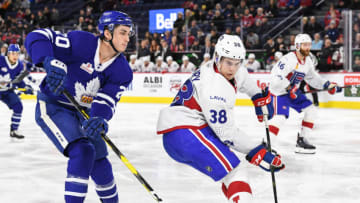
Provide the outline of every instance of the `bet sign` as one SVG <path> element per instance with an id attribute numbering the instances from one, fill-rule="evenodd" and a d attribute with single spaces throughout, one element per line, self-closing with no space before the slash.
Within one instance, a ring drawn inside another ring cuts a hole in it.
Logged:
<path id="1" fill-rule="evenodd" d="M 176 9 L 168 9 L 154 10 L 150 10 L 149 13 L 149 32 L 152 33 L 156 32 L 159 33 L 163 33 L 168 30 L 172 30 L 173 28 L 173 23 L 176 21 L 178 12 L 184 13 L 184 9 L 182 8 L 178 8 Z"/>

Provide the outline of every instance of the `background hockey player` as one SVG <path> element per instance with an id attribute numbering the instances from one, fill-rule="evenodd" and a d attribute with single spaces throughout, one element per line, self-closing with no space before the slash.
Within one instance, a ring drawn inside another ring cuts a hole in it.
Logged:
<path id="1" fill-rule="evenodd" d="M 101 133 L 106 133 L 108 129 L 108 122 L 113 116 L 117 104 L 124 90 L 131 82 L 133 77 L 131 69 L 123 54 L 132 34 L 132 20 L 127 14 L 116 11 L 106 11 L 100 17 L 98 27 L 101 34 L 98 38 L 91 33 L 80 31 L 74 31 L 64 34 L 47 29 L 38 29 L 28 34 L 25 42 L 26 48 L 34 63 L 43 65 L 46 71 L 46 76 L 41 84 L 37 99 L 35 120 L 60 152 L 69 158 L 67 168 L 67 176 L 65 180 L 65 202 L 70 203 L 79 203 L 84 201 L 87 192 L 89 177 L 95 182 L 96 191 L 102 202 L 107 203 L 118 202 L 117 188 L 114 179 L 111 165 L 107 157 L 108 153 L 105 143 L 101 138 Z M 90 119 L 84 121 L 81 116 L 65 97 L 62 93 L 64 89 L 70 92 L 81 106 L 88 109 Z"/>
<path id="2" fill-rule="evenodd" d="M 328 89 L 329 94 L 333 94 L 336 92 L 341 92 L 341 88 L 336 83 L 328 81 L 320 77 L 320 75 L 315 71 L 313 62 L 309 56 L 312 41 L 309 35 L 305 34 L 298 34 L 295 39 L 296 51 L 288 53 L 281 58 L 273 68 L 271 72 L 270 91 L 274 94 L 273 98 L 275 110 L 275 116 L 269 123 L 269 129 L 271 134 L 278 135 L 281 126 L 289 116 L 289 108 L 292 108 L 298 112 L 304 112 L 304 117 L 302 121 L 302 126 L 301 131 L 298 135 L 295 151 L 299 153 L 315 153 L 316 147 L 308 142 L 307 138 L 314 125 L 314 114 L 316 110 L 312 103 L 298 88 L 302 80 L 305 80 L 308 84 L 317 89 Z"/>
<path id="3" fill-rule="evenodd" d="M 273 111 L 269 90 L 263 95 L 254 81 L 250 79 L 246 68 L 239 68 L 245 57 L 245 49 L 241 39 L 237 36 L 223 34 L 219 39 L 215 47 L 213 66 L 203 66 L 192 74 L 190 78 L 183 84 L 170 106 L 161 110 L 157 126 L 158 133 L 163 134 L 163 144 L 166 151 L 174 160 L 191 166 L 216 181 L 222 180 L 222 189 L 227 199 L 231 202 L 245 201 L 251 197 L 251 188 L 243 172 L 240 168 L 240 159 L 229 149 L 231 148 L 247 155 L 247 160 L 256 165 L 267 163 L 267 168 L 271 164 L 278 170 L 283 168 L 280 157 L 268 152 L 263 144 L 261 144 L 261 139 L 255 140 L 242 131 L 235 125 L 234 108 L 237 91 L 243 92 L 251 96 L 254 102 L 257 116 L 261 122 L 263 118 L 262 106 L 268 108 L 270 119 Z"/>
<path id="4" fill-rule="evenodd" d="M 11 119 L 10 136 L 14 138 L 23 139 L 24 137 L 23 135 L 19 134 L 18 130 L 22 115 L 23 108 L 22 103 L 18 95 L 14 91 L 17 87 L 25 89 L 24 94 L 32 94 L 33 90 L 31 86 L 25 84 L 22 80 L 15 82 L 16 78 L 20 77 L 24 78 L 21 75 L 25 74 L 32 65 L 19 60 L 20 48 L 18 44 L 9 44 L 7 52 L 7 56 L 0 56 L 0 100 L 6 104 L 13 112 Z"/>

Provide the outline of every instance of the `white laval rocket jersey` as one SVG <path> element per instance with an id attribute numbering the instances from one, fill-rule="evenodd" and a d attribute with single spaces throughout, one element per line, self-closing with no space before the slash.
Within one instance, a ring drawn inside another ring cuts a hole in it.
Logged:
<path id="1" fill-rule="evenodd" d="M 271 72 L 270 86 L 269 87 L 271 93 L 277 96 L 287 94 L 286 88 L 290 85 L 295 85 L 299 86 L 301 81 L 304 80 L 311 86 L 317 89 L 323 89 L 323 85 L 325 84 L 326 80 L 320 77 L 320 76 L 316 71 L 310 56 L 307 56 L 304 61 L 300 61 L 296 56 L 295 52 L 290 52 L 282 57 L 274 66 Z"/>
<path id="2" fill-rule="evenodd" d="M 248 94 L 250 97 L 261 92 L 254 80 L 250 78 L 246 68 L 242 67 L 239 69 L 235 77 L 235 87 L 225 78 L 221 74 L 217 72 L 215 67 L 211 66 L 202 66 L 183 84 L 177 95 L 171 105 L 161 110 L 157 126 L 157 130 L 158 134 L 166 133 L 176 129 L 189 128 L 200 128 L 209 125 L 212 129 L 223 142 L 227 143 L 236 150 L 247 154 L 252 148 L 258 144 L 250 141 L 245 133 L 244 133 L 235 125 L 234 108 L 236 97 L 236 92 L 239 91 Z"/>

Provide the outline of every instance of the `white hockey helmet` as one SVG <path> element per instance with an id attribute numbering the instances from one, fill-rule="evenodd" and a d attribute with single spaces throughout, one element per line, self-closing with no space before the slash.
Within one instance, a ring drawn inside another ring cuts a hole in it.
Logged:
<path id="1" fill-rule="evenodd" d="M 298 34 L 295 38 L 295 46 L 296 50 L 300 51 L 298 50 L 300 50 L 301 43 L 311 43 L 312 41 L 311 37 L 307 34 Z"/>
<path id="2" fill-rule="evenodd" d="M 216 64 L 219 68 L 219 61 L 220 63 L 222 57 L 225 57 L 233 59 L 239 59 L 242 61 L 245 59 L 246 51 L 242 41 L 239 36 L 233 35 L 224 34 L 219 37 L 219 38 L 215 46 L 214 58 Z"/>

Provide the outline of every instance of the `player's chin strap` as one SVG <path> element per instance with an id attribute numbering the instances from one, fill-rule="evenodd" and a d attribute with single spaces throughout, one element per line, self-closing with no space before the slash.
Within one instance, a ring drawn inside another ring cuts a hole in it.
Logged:
<path id="1" fill-rule="evenodd" d="M 162 200 L 155 192 L 152 188 L 134 167 L 120 151 L 110 139 L 108 136 L 103 133 L 102 134 L 101 136 L 103 139 L 110 147 L 121 160 L 133 174 L 145 188 L 148 192 L 150 192 L 153 198 L 158 202 L 162 202 Z M 73 104 L 76 109 L 76 110 L 80 112 L 84 119 L 88 119 L 90 118 L 88 114 L 85 111 L 78 103 L 70 93 L 65 89 L 63 92 L 64 96 Z"/>
<path id="2" fill-rule="evenodd" d="M 107 40 L 104 36 L 104 41 L 109 42 L 111 46 L 116 53 L 120 53 L 119 52 L 115 47 L 112 41 L 113 39 L 113 33 L 114 32 L 110 31 L 111 35 L 111 39 L 109 40 Z"/>

